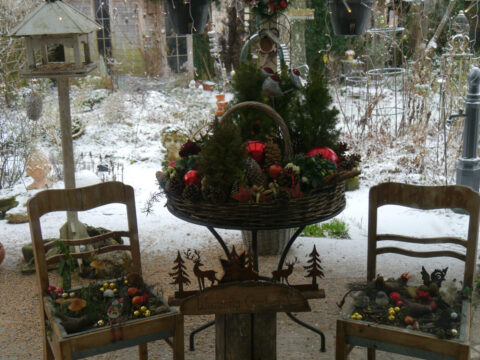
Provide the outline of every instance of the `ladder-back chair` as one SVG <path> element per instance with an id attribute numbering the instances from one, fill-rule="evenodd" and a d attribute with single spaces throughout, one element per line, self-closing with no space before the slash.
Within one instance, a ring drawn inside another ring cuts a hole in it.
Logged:
<path id="1" fill-rule="evenodd" d="M 420 186 L 395 183 L 383 183 L 371 188 L 369 198 L 367 281 L 373 281 L 376 276 L 376 265 L 377 255 L 391 253 L 420 258 L 445 257 L 452 257 L 465 263 L 463 286 L 473 289 L 474 281 L 479 222 L 480 195 L 469 187 L 463 186 Z M 460 333 L 457 339 L 441 339 L 429 334 L 393 326 L 381 325 L 366 321 L 351 320 L 347 317 L 337 320 L 336 343 L 336 360 L 347 359 L 348 354 L 354 346 L 368 347 L 368 360 L 375 360 L 375 350 L 379 350 L 432 360 L 439 359 L 461 359 L 467 360 L 469 356 L 469 334 L 471 311 L 471 297 L 463 301 L 462 308 Z M 451 209 L 461 209 L 469 215 L 469 222 L 467 239 L 449 236 L 432 238 L 377 233 L 377 222 L 378 208 L 385 205 L 398 205 L 411 208 L 426 210 L 450 208 Z M 443 250 L 433 251 L 416 251 L 394 246 L 379 247 L 377 243 L 391 239 L 399 243 L 436 244 L 454 244 L 464 248 L 464 251 Z"/>
<path id="2" fill-rule="evenodd" d="M 134 191 L 132 187 L 119 182 L 108 182 L 82 188 L 58 190 L 46 190 L 38 193 L 29 200 L 27 204 L 37 277 L 40 293 L 41 319 L 43 335 L 43 350 L 45 359 L 78 359 L 115 350 L 138 345 L 140 359 L 148 359 L 147 343 L 159 339 L 165 339 L 171 346 L 173 350 L 173 359 L 184 360 L 184 343 L 183 316 L 176 311 L 169 308 L 167 312 L 122 323 L 123 331 L 122 341 L 112 342 L 112 330 L 108 326 L 100 327 L 77 333 L 67 334 L 52 313 L 51 306 L 47 300 L 49 281 L 47 270 L 49 265 L 59 261 L 65 255 L 59 254 L 46 258 L 46 252 L 54 243 L 44 243 L 42 235 L 40 218 L 47 213 L 62 211 L 86 211 L 101 206 L 114 203 L 124 204 L 126 208 L 128 227 L 128 231 L 115 231 L 89 238 L 73 240 L 62 240 L 65 245 L 72 246 L 93 244 L 117 236 L 128 238 L 130 244 L 107 245 L 91 251 L 72 253 L 74 259 L 86 258 L 111 251 L 129 251 L 132 259 L 131 270 L 141 276 L 141 263 L 134 195 Z M 168 340 L 172 337 L 173 341 Z"/>

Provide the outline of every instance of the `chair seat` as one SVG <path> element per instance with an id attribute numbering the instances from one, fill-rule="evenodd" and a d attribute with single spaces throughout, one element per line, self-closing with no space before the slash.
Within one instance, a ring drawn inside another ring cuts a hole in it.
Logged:
<path id="1" fill-rule="evenodd" d="M 367 321 L 349 319 L 354 309 L 346 314 L 343 319 L 337 320 L 337 329 L 344 332 L 345 338 L 345 343 L 352 346 L 358 346 L 430 360 L 443 360 L 458 359 L 459 354 L 466 354 L 468 357 L 469 349 L 469 337 L 471 304 L 471 300 L 463 300 L 462 307 L 461 322 L 459 336 L 450 340 L 442 339 L 428 333 L 417 330 L 412 330 L 392 325 L 381 324 Z"/>

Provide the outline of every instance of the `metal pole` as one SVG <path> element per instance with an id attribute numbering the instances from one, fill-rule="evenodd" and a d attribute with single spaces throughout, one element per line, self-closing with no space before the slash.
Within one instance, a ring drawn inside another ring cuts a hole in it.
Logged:
<path id="1" fill-rule="evenodd" d="M 466 116 L 464 124 L 462 157 L 457 160 L 457 174 L 456 183 L 459 185 L 466 185 L 477 191 L 479 190 L 480 178 L 480 168 L 478 164 L 480 160 L 478 157 L 478 130 L 480 115 L 480 69 L 476 67 L 472 67 L 467 76 L 469 88 L 469 92 L 466 98 L 465 104 L 466 108 Z"/>

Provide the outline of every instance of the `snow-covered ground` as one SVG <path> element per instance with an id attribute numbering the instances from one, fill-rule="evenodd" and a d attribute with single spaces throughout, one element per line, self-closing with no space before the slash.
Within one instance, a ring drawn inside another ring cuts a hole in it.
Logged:
<path id="1" fill-rule="evenodd" d="M 93 95 L 90 89 L 72 88 L 72 117 L 81 119 L 86 125 L 86 132 L 73 143 L 77 162 L 77 186 L 88 185 L 100 181 L 97 175 L 85 165 L 92 154 L 92 158 L 106 157 L 123 168 L 123 174 L 118 173 L 118 179 L 133 186 L 135 190 L 141 245 L 144 258 L 161 251 L 174 254 L 177 249 L 194 248 L 200 249 L 215 244 L 215 240 L 206 228 L 187 223 L 172 216 L 164 206 L 164 200 L 154 206 L 152 214 L 148 215 L 142 211 L 151 195 L 158 189 L 154 173 L 160 169 L 164 156 L 160 132 L 167 126 L 185 128 L 198 127 L 212 118 L 216 107 L 215 93 L 207 92 L 194 88 L 179 88 L 164 91 L 159 85 L 152 84 L 148 89 L 121 91 L 109 96 L 100 103 L 94 106 L 92 111 L 87 111 L 81 100 Z M 369 187 L 384 180 L 428 184 L 439 183 L 438 177 L 433 180 L 412 170 L 419 164 L 414 158 L 426 157 L 424 145 L 419 153 L 402 139 L 390 137 L 390 144 L 381 148 L 373 140 L 364 142 L 365 148 L 356 150 L 361 152 L 363 161 L 360 179 L 360 189 L 347 193 L 347 207 L 337 218 L 346 222 L 349 228 L 350 239 L 301 238 L 296 241 L 289 255 L 304 259 L 315 243 L 320 253 L 327 277 L 363 276 L 366 271 L 368 195 Z M 389 206 L 382 208 L 379 218 L 379 232 L 394 232 L 433 236 L 439 234 L 466 235 L 467 217 L 449 211 L 441 210 L 430 213 Z M 6 257 L 3 266 L 17 269 L 21 260 L 21 246 L 30 241 L 29 224 L 11 225 L 3 219 L 0 223 L 0 241 L 6 249 Z M 60 150 L 51 132 L 41 131 L 49 128 L 48 124 L 57 121 L 58 114 L 55 91 L 50 91 L 44 103 L 44 114 L 38 125 L 37 147 L 49 154 L 58 154 Z M 113 205 L 80 215 L 80 220 L 88 224 L 117 230 L 121 223 L 125 229 L 125 212 L 121 205 Z M 0 198 L 16 195 L 20 205 L 9 212 L 16 213 L 25 211 L 25 203 L 37 190 L 25 190 L 31 179 L 26 176 L 12 188 L 0 190 Z M 411 259 L 400 256 L 383 255 L 380 259 L 379 271 L 392 276 L 398 275 L 410 267 Z M 65 213 L 46 215 L 43 220 L 44 237 L 58 237 L 58 230 L 65 221 Z M 431 271 L 435 268 L 449 266 L 449 278 L 457 275 L 462 270 L 460 261 L 448 258 L 433 262 L 428 260 L 417 261 L 418 267 L 423 264 Z M 229 245 L 242 243 L 240 231 L 220 231 Z M 432 173 L 441 172 L 440 166 L 435 170 L 430 159 L 422 158 L 418 161 L 430 164 Z M 52 188 L 63 188 L 63 181 L 55 181 Z"/>

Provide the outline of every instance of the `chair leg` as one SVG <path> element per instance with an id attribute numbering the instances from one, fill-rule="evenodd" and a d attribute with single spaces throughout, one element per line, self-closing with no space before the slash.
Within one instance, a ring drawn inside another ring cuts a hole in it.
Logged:
<path id="1" fill-rule="evenodd" d="M 144 344 L 142 344 L 138 345 L 139 355 L 139 360 L 148 360 L 148 344 L 146 343 Z"/>
<path id="2" fill-rule="evenodd" d="M 368 360 L 375 360 L 376 358 L 376 350 L 374 349 L 368 348 L 367 351 L 367 356 Z"/>
<path id="3" fill-rule="evenodd" d="M 44 360 L 54 360 L 55 358 L 53 352 L 53 351 L 47 337 L 47 334 L 45 326 L 46 322 L 46 317 L 43 308 L 43 304 L 41 301 L 41 322 L 42 326 L 43 344 L 43 356 Z"/>
<path id="4" fill-rule="evenodd" d="M 173 359 L 176 360 L 184 360 L 184 320 L 183 315 L 177 313 L 175 323 L 175 327 L 173 341 Z"/>
<path id="5" fill-rule="evenodd" d="M 43 356 L 44 360 L 54 360 L 54 357 L 53 352 L 49 343 L 47 337 L 45 333 L 45 329 L 43 329 L 44 334 L 43 339 Z"/>
<path id="6" fill-rule="evenodd" d="M 347 360 L 347 355 L 348 357 L 345 334 L 345 329 L 344 324 L 341 320 L 337 320 L 336 335 L 336 355 L 335 359 L 338 360 Z"/>

